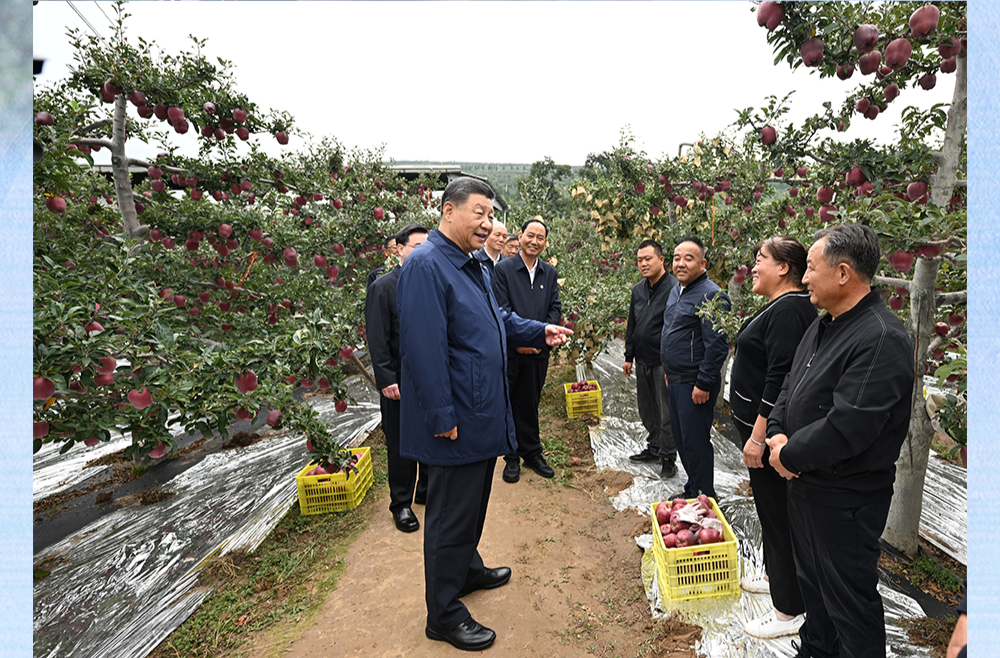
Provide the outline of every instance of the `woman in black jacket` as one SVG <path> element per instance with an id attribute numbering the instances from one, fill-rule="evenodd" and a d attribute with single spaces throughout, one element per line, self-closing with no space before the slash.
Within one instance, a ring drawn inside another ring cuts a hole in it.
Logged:
<path id="1" fill-rule="evenodd" d="M 745 322 L 736 338 L 736 348 L 730 383 L 732 417 L 743 443 L 744 462 L 748 467 L 755 505 L 761 520 L 764 560 L 767 575 L 744 578 L 741 584 L 747 591 L 771 594 L 774 610 L 746 623 L 745 631 L 754 637 L 767 638 L 796 634 L 804 621 L 804 605 L 796 577 L 787 517 L 787 482 L 768 463 L 769 452 L 765 443 L 767 418 L 790 368 L 795 351 L 805 330 L 816 318 L 817 312 L 801 282 L 806 266 L 806 250 L 797 240 L 784 236 L 774 236 L 757 244 L 754 250 L 756 263 L 753 269 L 753 292 L 768 298 L 768 303 Z"/>

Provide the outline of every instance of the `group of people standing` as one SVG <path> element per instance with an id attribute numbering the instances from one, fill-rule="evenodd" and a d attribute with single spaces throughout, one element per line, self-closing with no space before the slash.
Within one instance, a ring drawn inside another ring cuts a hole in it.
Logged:
<path id="1" fill-rule="evenodd" d="M 740 584 L 750 592 L 770 593 L 774 609 L 745 625 L 747 634 L 764 639 L 799 634 L 798 657 L 885 656 L 885 632 L 882 601 L 877 591 L 878 540 L 886 524 L 898 455 L 907 432 L 915 371 L 911 343 L 905 328 L 871 286 L 881 255 L 878 238 L 871 228 L 860 224 L 831 226 L 818 231 L 809 250 L 792 238 L 775 235 L 754 246 L 753 291 L 768 302 L 744 322 L 737 335 L 730 384 L 732 420 L 739 433 L 762 530 L 765 574 L 744 578 Z M 631 461 L 661 464 L 661 478 L 676 477 L 675 455 L 679 455 L 688 479 L 678 496 L 690 498 L 700 493 L 715 497 L 710 429 L 729 341 L 698 309 L 714 298 L 726 309 L 730 300 L 707 277 L 704 245 L 690 236 L 674 247 L 672 276 L 664 269 L 661 245 L 649 239 L 639 245 L 636 261 L 644 278 L 632 291 L 623 370 L 627 376 L 636 371 L 639 415 L 647 432 L 646 448 Z"/>
<path id="2" fill-rule="evenodd" d="M 711 426 L 730 342 L 735 344 L 730 401 L 761 522 L 766 575 L 744 578 L 744 589 L 771 593 L 774 610 L 745 624 L 748 634 L 763 638 L 799 633 L 799 656 L 885 656 L 885 628 L 877 581 L 878 539 L 886 523 L 897 458 L 907 430 L 914 375 L 911 343 L 904 328 L 871 285 L 881 256 L 877 235 L 866 225 L 838 225 L 819 230 L 809 250 L 792 238 L 775 235 L 754 248 L 753 291 L 769 301 L 728 338 L 701 309 L 711 300 L 728 309 L 728 296 L 709 278 L 706 248 L 696 236 L 676 243 L 668 273 L 661 245 L 652 239 L 641 242 L 635 255 L 643 279 L 632 289 L 623 370 L 637 376 L 637 405 L 647 435 L 645 448 L 630 459 L 659 465 L 661 478 L 676 478 L 678 455 L 688 478 L 678 495 L 689 499 L 703 493 L 716 498 Z M 564 343 L 572 332 L 559 324 L 561 306 L 555 269 L 541 258 L 550 230 L 541 217 L 527 221 L 515 237 L 520 252 L 503 255 L 511 236 L 493 216 L 493 190 L 483 181 L 471 177 L 454 180 L 444 191 L 440 224 L 434 231 L 410 224 L 397 234 L 400 265 L 372 281 L 366 306 L 369 344 L 381 397 L 389 464 L 390 509 L 401 532 L 420 528 L 410 505 L 425 503 L 424 564 L 427 636 L 467 651 L 492 645 L 497 633 L 475 621 L 461 599 L 472 592 L 500 587 L 511 581 L 510 567 L 487 568 L 478 552 L 497 458 L 504 457 L 503 481 L 516 484 L 522 464 L 545 478 L 555 475 L 543 457 L 538 427 L 538 404 L 551 347 Z"/>

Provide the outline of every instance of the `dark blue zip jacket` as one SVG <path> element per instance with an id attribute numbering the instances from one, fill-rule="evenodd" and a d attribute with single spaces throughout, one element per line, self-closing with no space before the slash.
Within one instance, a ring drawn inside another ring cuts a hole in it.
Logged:
<path id="1" fill-rule="evenodd" d="M 699 306 L 720 292 L 719 286 L 709 279 L 706 272 L 683 289 L 679 284 L 671 289 L 665 309 L 660 349 L 660 358 L 669 382 L 695 382 L 699 390 L 708 391 L 719 380 L 721 369 L 729 350 L 727 337 L 720 331 L 715 330 L 710 320 L 702 320 L 696 313 Z M 728 296 L 722 292 L 723 308 L 730 309 L 730 304 Z"/>
<path id="2" fill-rule="evenodd" d="M 502 311 L 495 301 L 487 267 L 461 250 L 437 230 L 430 231 L 427 241 L 411 252 L 400 271 L 397 286 L 397 303 L 400 331 L 401 378 L 400 385 L 400 455 L 434 466 L 451 466 L 472 463 L 515 452 L 517 446 L 509 401 L 506 340 L 512 344 L 539 348 L 545 345 L 545 324 Z M 458 439 L 436 436 L 457 426 Z"/>

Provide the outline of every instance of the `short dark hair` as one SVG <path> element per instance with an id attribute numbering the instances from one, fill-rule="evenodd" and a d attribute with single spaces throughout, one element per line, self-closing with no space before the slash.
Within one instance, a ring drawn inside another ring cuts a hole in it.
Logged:
<path id="1" fill-rule="evenodd" d="M 427 234 L 429 229 L 417 224 L 407 224 L 397 232 L 394 237 L 398 246 L 403 246 L 407 245 L 410 235 L 415 233 L 422 234 Z"/>
<path id="2" fill-rule="evenodd" d="M 686 242 L 691 242 L 695 244 L 699 247 L 703 259 L 707 258 L 706 257 L 706 249 L 702 241 L 698 238 L 694 236 L 686 236 L 677 242 L 677 246 Z"/>
<path id="3" fill-rule="evenodd" d="M 398 242 L 395 234 L 390 234 L 385 237 L 383 243 L 383 247 L 387 249 L 390 242 L 394 241 Z"/>
<path id="4" fill-rule="evenodd" d="M 758 242 L 753 249 L 754 259 L 765 247 L 773 260 L 779 263 L 786 263 L 789 267 L 789 278 L 802 288 L 802 279 L 806 268 L 807 252 L 804 246 L 797 240 L 785 235 L 776 235 Z"/>
<path id="5" fill-rule="evenodd" d="M 871 227 L 861 224 L 843 224 L 826 227 L 817 231 L 814 236 L 816 241 L 827 238 L 822 253 L 827 264 L 834 267 L 845 262 L 852 267 L 865 282 L 871 282 L 875 275 L 881 258 L 881 253 L 878 236 Z"/>
<path id="6" fill-rule="evenodd" d="M 453 180 L 447 185 L 442 195 L 441 208 L 442 212 L 445 203 L 452 202 L 456 207 L 464 204 L 471 195 L 478 194 L 486 197 L 492 201 L 495 197 L 495 192 L 489 184 L 477 178 L 469 176 L 464 176 Z"/>
<path id="7" fill-rule="evenodd" d="M 542 219 L 537 217 L 534 217 L 524 222 L 521 228 L 521 233 L 524 233 L 529 225 L 533 223 L 538 223 L 545 229 L 546 239 L 549 231 L 548 227 Z"/>
<path id="8" fill-rule="evenodd" d="M 655 254 L 659 257 L 663 257 L 663 252 L 661 244 L 655 240 L 651 239 L 646 239 L 641 242 L 637 247 L 636 252 L 643 249 L 647 247 L 653 247 Z"/>
<path id="9" fill-rule="evenodd" d="M 506 242 L 517 241 L 518 241 L 518 236 L 516 235 L 511 234 L 507 236 Z"/>

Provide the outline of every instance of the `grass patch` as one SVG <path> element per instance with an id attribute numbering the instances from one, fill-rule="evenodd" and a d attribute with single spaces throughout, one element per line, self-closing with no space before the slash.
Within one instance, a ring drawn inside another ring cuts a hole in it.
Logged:
<path id="1" fill-rule="evenodd" d="M 949 439 L 950 444 L 939 439 L 940 434 L 936 434 L 932 441 L 931 447 L 937 454 L 938 458 L 950 464 L 960 467 L 965 468 L 958 450 L 959 446 Z"/>
<path id="2" fill-rule="evenodd" d="M 960 595 L 962 583 L 954 572 L 940 564 L 927 555 L 922 553 L 910 565 L 911 572 L 910 577 L 911 582 L 918 587 L 925 590 L 935 584 L 948 593 Z"/>
<path id="3" fill-rule="evenodd" d="M 356 538 L 369 524 L 374 508 L 369 502 L 379 496 L 378 487 L 386 486 L 385 445 L 372 445 L 374 436 L 365 443 L 371 446 L 375 483 L 360 507 L 344 512 L 302 516 L 296 503 L 254 553 L 238 552 L 212 559 L 199 576 L 199 585 L 215 590 L 203 602 L 198 610 L 152 652 L 149 658 L 207 658 L 222 655 L 243 656 L 250 634 L 272 628 L 284 621 L 298 623 L 309 619 L 318 612 L 330 591 L 334 590 L 345 567 L 343 558 Z"/>
<path id="4" fill-rule="evenodd" d="M 927 647 L 931 649 L 930 654 L 932 658 L 944 658 L 957 620 L 954 616 L 941 620 L 927 617 L 915 618 L 903 617 L 897 622 L 898 626 L 906 630 L 910 643 L 916 646 Z"/>

